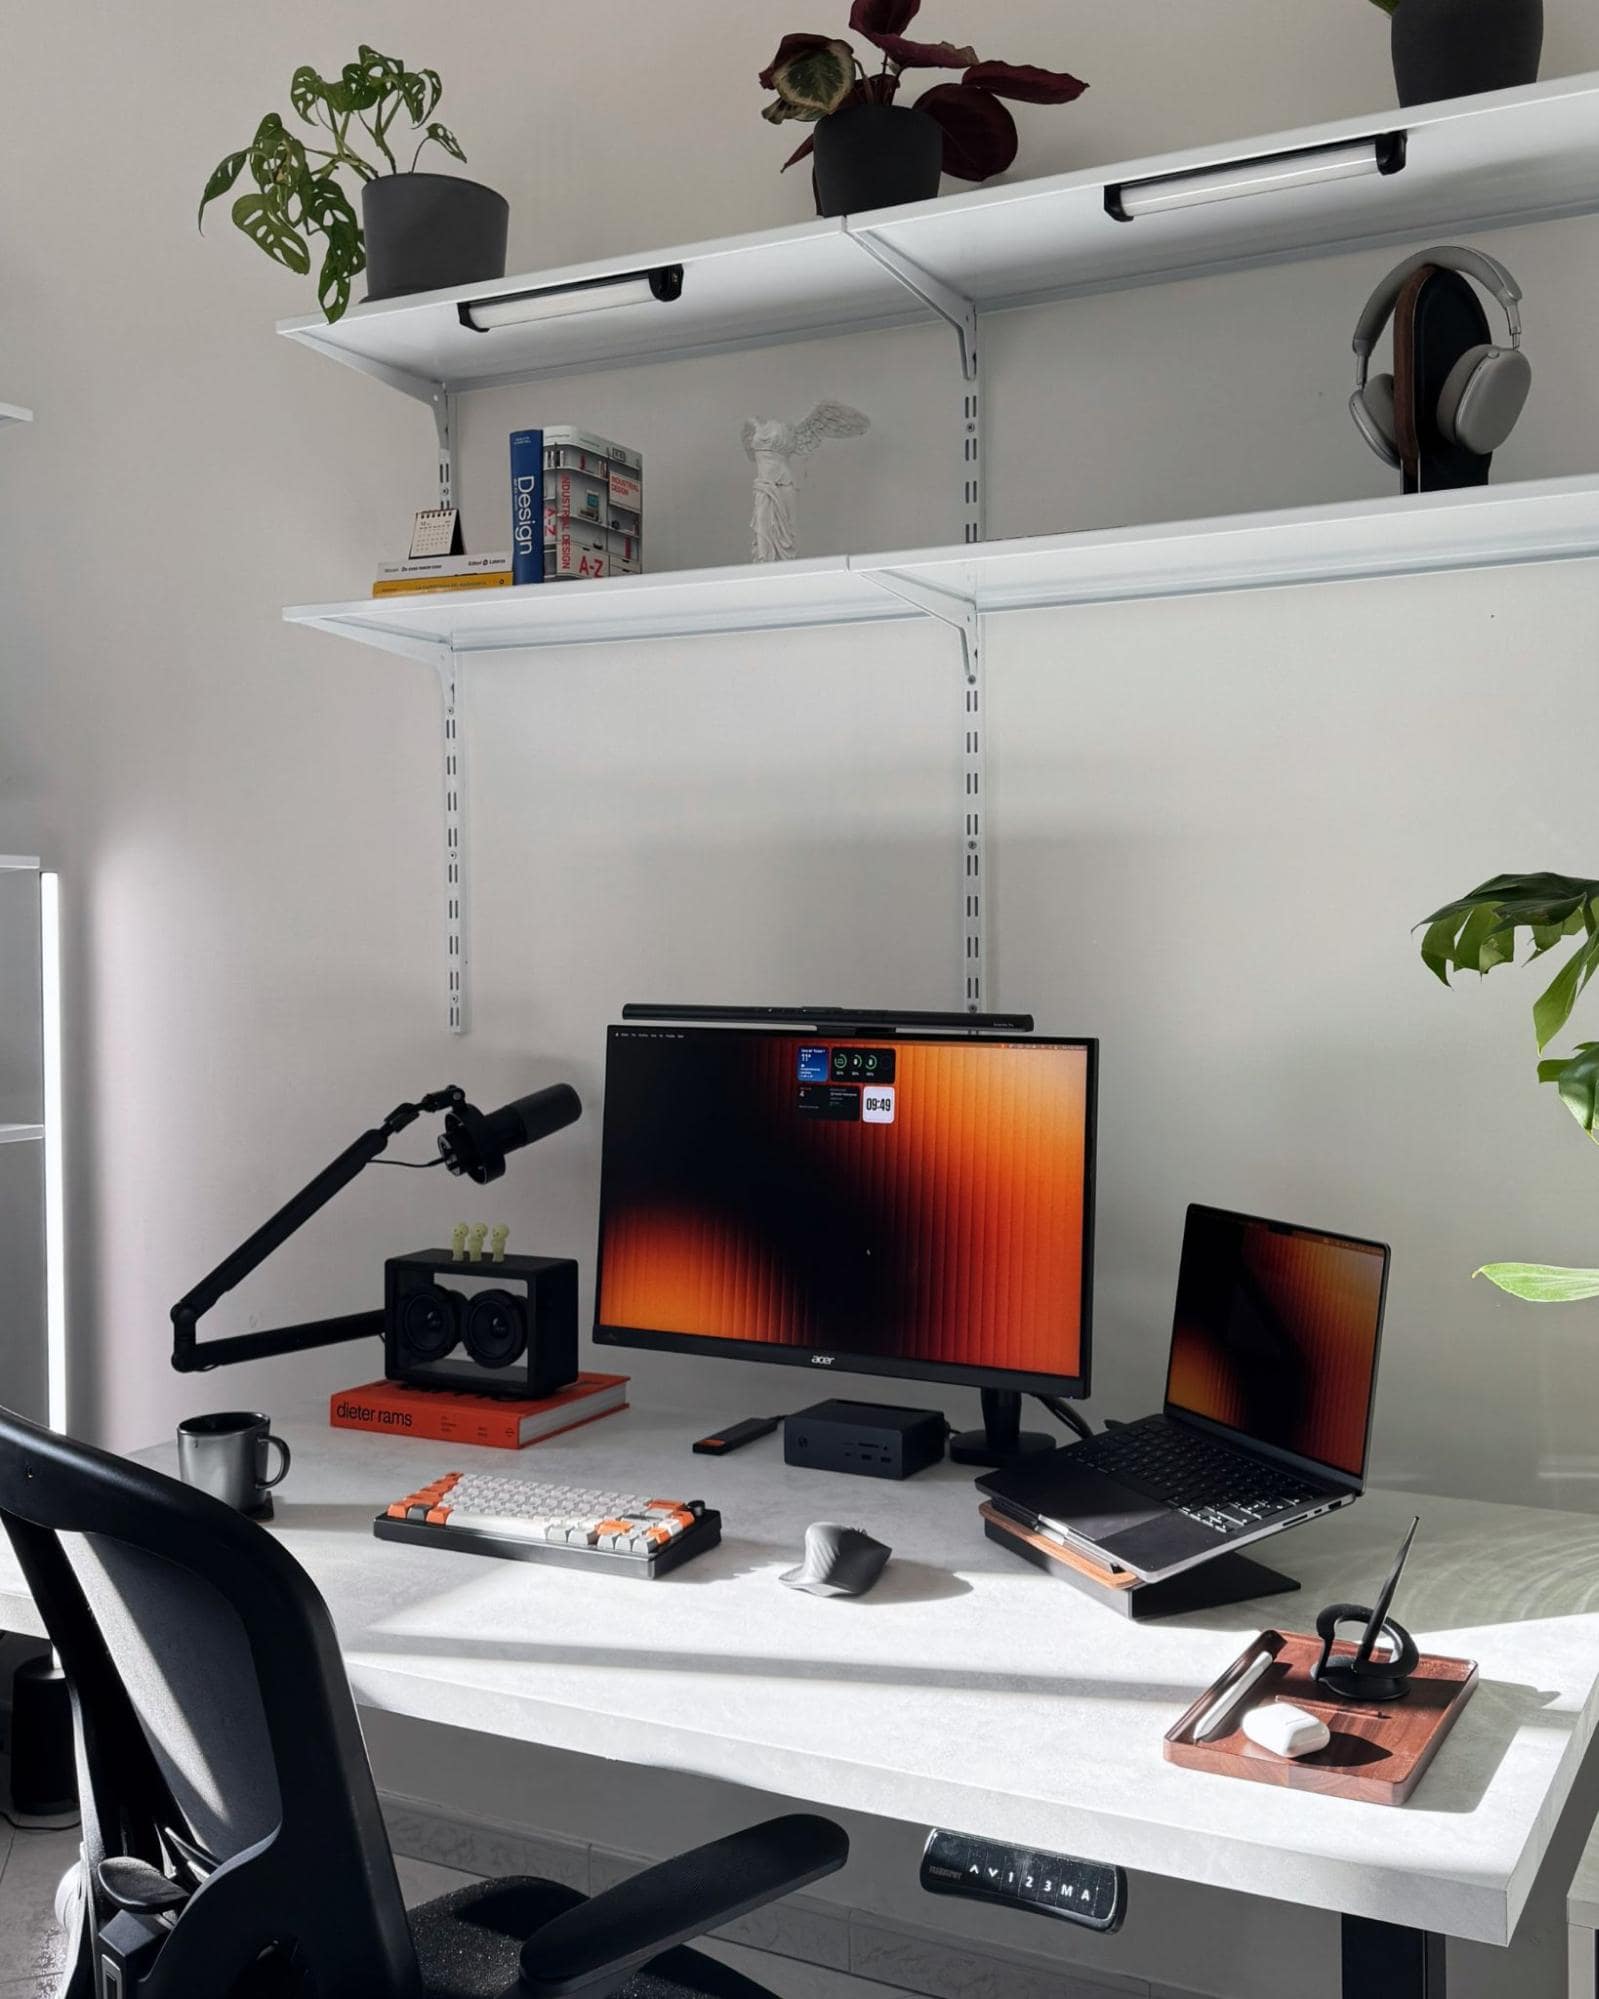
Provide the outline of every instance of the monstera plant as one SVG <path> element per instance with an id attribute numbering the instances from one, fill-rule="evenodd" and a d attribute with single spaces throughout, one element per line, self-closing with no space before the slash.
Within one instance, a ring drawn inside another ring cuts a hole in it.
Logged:
<path id="1" fill-rule="evenodd" d="M 317 297 L 329 322 L 339 318 L 349 303 L 352 280 L 367 266 L 363 227 L 338 176 L 346 172 L 362 187 L 384 174 L 414 173 L 423 148 L 432 143 L 459 161 L 466 156 L 449 128 L 431 119 L 443 90 L 434 69 L 411 70 L 401 61 L 364 44 L 334 80 L 328 80 L 307 64 L 294 71 L 289 92 L 293 111 L 314 135 L 301 139 L 275 111 L 265 115 L 246 148 L 228 154 L 211 173 L 200 200 L 199 218 L 247 172 L 255 187 L 232 201 L 232 222 L 268 256 L 301 276 L 311 271 L 311 239 L 322 239 Z M 402 116 L 409 124 L 403 143 L 420 133 L 407 170 L 396 153 Z M 360 148 L 369 147 L 381 165 Z"/>
<path id="2" fill-rule="evenodd" d="M 921 0 L 854 0 L 848 26 L 872 46 L 874 67 L 864 66 L 849 41 L 822 34 L 786 34 L 773 60 L 759 76 L 762 86 L 777 93 L 761 114 L 770 122 L 816 122 L 857 104 L 894 104 L 906 70 L 960 71 L 959 81 L 938 84 L 921 94 L 915 106 L 942 128 L 942 171 L 977 182 L 1005 170 L 1015 158 L 1019 143 L 1016 125 L 1003 100 L 1059 104 L 1079 97 L 1087 85 L 1063 71 L 979 59 L 974 46 L 909 38 L 904 31 L 920 11 Z M 809 135 L 784 163 L 785 169 L 811 154 L 815 140 Z"/>
<path id="3" fill-rule="evenodd" d="M 1541 873 L 1497 876 L 1427 918 L 1421 946 L 1422 960 L 1447 985 L 1452 971 L 1489 972 L 1514 960 L 1517 933 L 1524 930 L 1531 945 L 1529 963 L 1573 942 L 1552 981 L 1533 1004 L 1533 1020 L 1539 1055 L 1563 1031 L 1581 994 L 1599 968 L 1599 880 Z M 1599 1296 L 1599 1270 L 1523 1263 L 1495 1263 L 1479 1271 L 1508 1293 L 1533 1302 L 1560 1302 Z M 1573 1053 L 1539 1060 L 1538 1080 L 1555 1085 L 1563 1103 L 1590 1137 L 1599 1140 L 1599 1042 L 1580 1042 Z"/>

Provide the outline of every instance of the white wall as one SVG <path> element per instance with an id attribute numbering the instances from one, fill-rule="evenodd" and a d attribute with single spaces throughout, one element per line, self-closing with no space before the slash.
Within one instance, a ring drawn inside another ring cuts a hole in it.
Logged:
<path id="1" fill-rule="evenodd" d="M 458 1045 L 441 1028 L 434 691 L 423 670 L 281 626 L 281 604 L 352 595 L 430 497 L 431 432 L 423 410 L 272 336 L 310 294 L 243 244 L 218 211 L 202 241 L 191 222 L 200 183 L 307 60 L 331 68 L 364 37 L 441 68 L 472 169 L 512 198 L 512 270 L 800 219 L 806 183 L 775 175 L 785 137 L 760 123 L 754 75 L 795 15 L 777 0 L 576 9 L 488 0 L 443 16 L 413 0 L 253 8 L 64 3 L 14 11 L 0 86 L 0 395 L 34 405 L 38 423 L 0 439 L 0 849 L 42 850 L 65 870 L 70 988 L 73 1386 L 78 1427 L 131 1447 L 190 1409 L 338 1386 L 370 1357 L 342 1351 L 181 1383 L 167 1369 L 169 1302 L 327 1156 L 401 1097 L 453 1078 L 487 1101 L 569 1075 L 596 1108 L 603 1025 L 627 997 L 804 996 L 936 1006 L 954 998 L 956 681 L 949 639 L 909 628 L 587 651 L 482 664 L 470 676 L 476 1029 Z M 1196 1194 L 1388 1234 L 1397 1253 L 1379 1432 L 1380 1471 L 1417 1486 L 1583 1505 L 1598 1325 L 1583 1312 L 1531 1315 L 1468 1280 L 1475 1262 L 1500 1254 L 1592 1259 L 1591 1157 L 1532 1072 L 1527 977 L 1449 998 L 1416 963 L 1408 926 L 1434 904 L 1499 867 L 1595 868 L 1589 737 L 1597 577 L 1579 567 L 1013 618 L 991 633 L 994 999 L 1103 1038 L 1100 1406 L 1130 1413 L 1154 1396 L 1182 1202 Z M 1347 424 L 1348 329 L 1386 258 L 1361 255 L 1008 315 L 986 337 L 992 532 L 1011 533 L 1377 493 L 1390 481 Z M 872 413 L 874 434 L 819 457 L 804 499 L 809 550 L 950 540 L 955 518 L 950 341 L 925 328 L 475 398 L 462 451 L 467 526 L 480 547 L 499 539 L 504 433 L 514 422 L 580 420 L 640 442 L 650 458 L 652 567 L 742 558 L 748 504 L 739 419 L 834 393 Z M 1077 8 L 1020 0 L 1002 10 L 929 7 L 929 31 L 977 32 L 987 52 L 1076 67 L 1093 86 L 1076 107 L 1021 108 L 1023 176 L 1364 111 L 1391 101 L 1383 17 L 1360 0 Z M 1589 357 L 1597 230 L 1584 221 L 1494 237 L 1525 285 L 1536 394 L 1500 478 L 1599 466 L 1599 391 Z M 220 1332 L 372 1302 L 384 1254 L 439 1236 L 461 1203 L 415 1175 L 373 1173 L 215 1319 Z M 492 1203 L 526 1243 L 591 1259 L 596 1122 L 516 1164 Z M 637 1357 L 637 1390 L 730 1414 L 792 1398 L 768 1373 Z M 1599 67 L 1599 17 L 1553 6 L 1544 74 Z"/>
<path id="2" fill-rule="evenodd" d="M 78 1421 L 121 1444 L 146 1439 L 191 1405 L 349 1379 L 354 1353 L 180 1383 L 165 1368 L 169 1301 L 317 1163 L 401 1096 L 453 1076 L 488 1098 L 566 1073 L 595 1096 L 603 1023 L 629 995 L 821 994 L 935 1005 L 953 996 L 955 675 L 948 637 L 912 627 L 507 659 L 470 676 L 476 1033 L 456 1045 L 440 1029 L 434 692 L 425 671 L 280 626 L 280 604 L 356 591 L 429 491 L 425 412 L 272 336 L 305 293 L 216 218 L 204 240 L 188 224 L 198 183 L 304 58 L 328 65 L 375 26 L 365 10 L 35 10 L 14 24 L 0 141 L 8 169 L 0 386 L 40 414 L 6 439 L 0 844 L 43 847 L 66 868 L 72 1007 L 73 1348 Z M 1559 725 L 1590 677 L 1589 573 L 1574 570 L 1014 619 L 992 631 L 995 999 L 1106 1037 L 1100 1361 L 1116 1407 L 1151 1394 L 1180 1203 L 1190 1193 L 1268 1200 L 1291 1146 L 1298 1208 L 1394 1235 L 1399 1253 L 1380 1439 L 1391 1474 L 1548 1499 L 1547 1461 L 1582 1448 L 1561 1417 L 1589 1370 L 1580 1315 L 1531 1317 L 1464 1281 L 1485 1254 L 1583 1254 L 1581 1139 L 1529 1082 L 1525 980 L 1449 1002 L 1415 966 L 1406 926 L 1435 901 L 1498 865 L 1590 866 L 1579 732 Z M 1003 533 L 1379 492 L 1389 480 L 1344 419 L 1348 325 L 1384 257 L 1355 256 L 999 317 L 987 338 L 991 530 Z M 380 39 L 448 70 L 446 110 L 481 173 L 512 196 L 512 268 L 799 217 L 806 188 L 781 178 L 751 75 L 788 18 L 780 6 L 612 9 L 609 46 L 552 11 L 482 4 L 439 33 L 421 6 L 387 7 Z M 809 549 L 947 540 L 955 522 L 949 337 L 932 327 L 483 395 L 467 407 L 462 472 L 469 528 L 481 546 L 499 537 L 505 430 L 515 421 L 578 419 L 638 440 L 650 455 L 654 565 L 740 559 L 748 513 L 739 419 L 838 393 L 873 413 L 874 434 L 815 460 L 803 523 Z M 1382 18 L 1351 0 L 1305 10 L 1289 43 L 1251 0 L 1064 20 L 1048 5 L 1010 7 L 996 47 L 1078 67 L 1093 86 L 1078 106 L 1021 109 L 1026 172 L 1287 125 L 1388 101 Z M 1498 235 L 1525 284 L 1539 387 L 1501 475 L 1580 470 L 1599 460 L 1599 393 L 1579 343 L 1594 288 L 1593 223 Z M 441 1233 L 434 1183 L 374 1173 L 216 1318 L 218 1331 L 367 1301 L 382 1253 Z M 524 1241 L 590 1255 L 594 1121 L 517 1167 L 495 1199 Z M 1295 1063 L 1337 1083 L 1339 1146 L 1306 1146 L 1277 1082 Z M 740 1408 L 764 1386 L 640 1358 L 640 1381 Z M 1599 24 L 1554 14 L 1546 75 L 1599 62 Z M 48 79 L 71 68 L 89 146 L 53 144 Z M 1505 1344 L 1540 1393 L 1504 1409 Z"/>

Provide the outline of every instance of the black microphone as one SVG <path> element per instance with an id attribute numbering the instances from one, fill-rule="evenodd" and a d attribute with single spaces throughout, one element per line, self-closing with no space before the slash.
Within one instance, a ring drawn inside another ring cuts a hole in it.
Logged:
<path id="1" fill-rule="evenodd" d="M 466 1176 L 478 1184 L 486 1184 L 504 1175 L 507 1154 L 538 1141 L 576 1121 L 581 1116 L 582 1104 L 574 1088 L 565 1083 L 548 1086 L 486 1115 L 465 1102 L 446 1116 L 444 1133 L 437 1142 L 442 1159 L 451 1173 Z"/>

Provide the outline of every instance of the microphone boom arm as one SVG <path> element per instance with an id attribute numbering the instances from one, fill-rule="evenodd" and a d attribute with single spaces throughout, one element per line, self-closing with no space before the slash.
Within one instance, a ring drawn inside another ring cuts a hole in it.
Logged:
<path id="1" fill-rule="evenodd" d="M 467 1103 L 462 1089 L 452 1085 L 396 1107 L 381 1124 L 363 1133 L 172 1307 L 174 1370 L 185 1373 L 379 1335 L 385 1330 L 382 1309 L 198 1343 L 198 1320 L 256 1269 L 385 1150 L 390 1140 L 426 1113 L 460 1111 Z"/>

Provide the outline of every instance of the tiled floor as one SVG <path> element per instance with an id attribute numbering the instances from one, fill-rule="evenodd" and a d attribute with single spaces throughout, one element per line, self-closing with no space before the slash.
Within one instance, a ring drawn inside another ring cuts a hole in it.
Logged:
<path id="1" fill-rule="evenodd" d="M 77 1857 L 77 1832 L 18 1832 L 0 1818 L 0 1999 L 53 1999 L 59 1963 L 60 1935 L 55 1924 L 53 1906 L 56 1884 Z M 891 1989 L 731 1945 L 715 1945 L 711 1953 L 770 1988 L 776 1999 L 891 1999 Z M 402 1890 L 408 1905 L 442 1894 L 472 1878 L 449 1869 L 403 1858 L 396 1861 Z"/>
<path id="2" fill-rule="evenodd" d="M 52 1999 L 60 1966 L 61 1937 L 54 1920 L 54 1896 L 61 1877 L 78 1857 L 77 1831 L 19 1831 L 0 1818 L 0 1999 Z"/>

